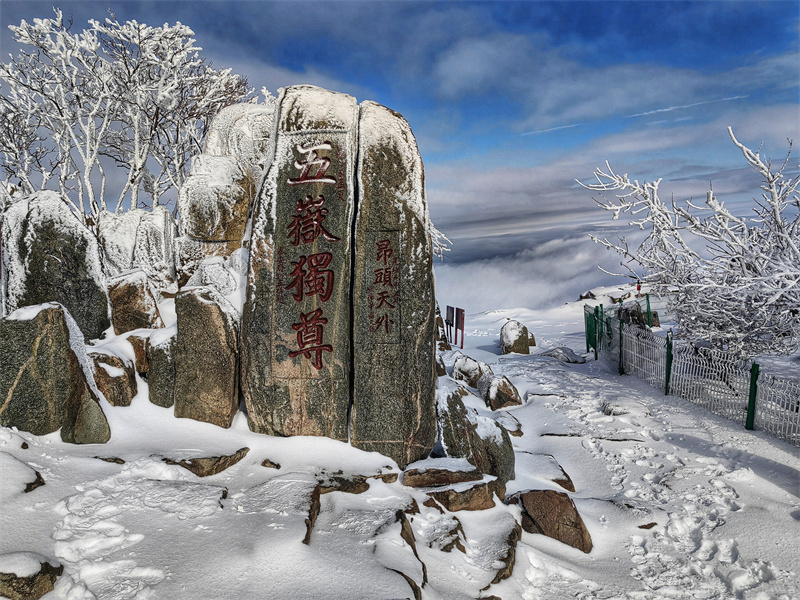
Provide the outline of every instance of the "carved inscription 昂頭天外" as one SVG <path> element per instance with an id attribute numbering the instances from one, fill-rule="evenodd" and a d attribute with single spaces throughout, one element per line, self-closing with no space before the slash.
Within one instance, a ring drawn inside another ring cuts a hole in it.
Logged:
<path id="1" fill-rule="evenodd" d="M 337 178 L 328 173 L 332 159 L 319 154 L 323 151 L 333 151 L 333 144 L 328 141 L 318 143 L 297 144 L 295 148 L 300 160 L 294 160 L 295 176 L 286 178 L 287 185 L 298 192 L 294 205 L 294 210 L 286 227 L 286 240 L 294 251 L 290 260 L 281 260 L 278 268 L 286 270 L 279 276 L 283 290 L 287 290 L 296 310 L 296 318 L 290 325 L 295 334 L 296 346 L 287 353 L 290 358 L 303 358 L 317 371 L 324 369 L 323 356 L 334 351 L 333 345 L 326 342 L 325 327 L 328 322 L 324 309 L 335 288 L 337 276 L 334 267 L 334 246 L 342 239 L 330 231 L 330 223 L 337 221 L 331 215 L 331 211 L 341 207 L 332 206 L 323 193 L 306 194 L 304 188 L 330 186 L 331 192 L 337 192 Z"/>
<path id="2" fill-rule="evenodd" d="M 365 274 L 367 281 L 366 287 L 369 329 L 375 343 L 400 343 L 400 281 L 399 277 L 400 255 L 400 234 L 396 231 L 370 232 L 367 243 L 368 253 Z"/>

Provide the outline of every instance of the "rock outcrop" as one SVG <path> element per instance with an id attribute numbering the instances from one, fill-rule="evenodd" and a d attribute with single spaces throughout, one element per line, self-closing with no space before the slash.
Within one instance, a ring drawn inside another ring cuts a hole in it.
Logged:
<path id="1" fill-rule="evenodd" d="M 530 340 L 527 327 L 518 321 L 509 319 L 503 326 L 500 333 L 500 346 L 502 354 L 516 353 L 523 354 L 529 354 Z"/>
<path id="2" fill-rule="evenodd" d="M 10 205 L 2 221 L 3 284 L 2 297 L 5 315 L 22 307 L 33 306 L 48 302 L 58 302 L 68 310 L 87 339 L 98 339 L 110 325 L 108 300 L 99 244 L 96 237 L 73 213 L 66 202 L 55 192 L 41 191 Z"/>
<path id="3" fill-rule="evenodd" d="M 54 589 L 55 580 L 63 573 L 63 567 L 56 561 L 33 552 L 15 552 L 0 555 L 0 595 L 11 600 L 37 600 Z"/>
<path id="4" fill-rule="evenodd" d="M 3 349 L 3 367 L 0 371 L 0 397 L 5 399 L 0 411 L 0 425 L 14 427 L 39 435 L 44 435 L 60 429 L 63 441 L 74 443 L 105 443 L 111 437 L 108 423 L 101 407 L 89 360 L 86 354 L 81 333 L 71 316 L 61 305 L 53 303 L 19 309 L 0 321 L 0 345 Z"/>
<path id="5" fill-rule="evenodd" d="M 477 384 L 477 389 L 489 408 L 493 410 L 497 410 L 511 406 L 522 405 L 522 400 L 517 389 L 507 377 L 488 374 L 484 374 L 479 380 Z"/>
<path id="6" fill-rule="evenodd" d="M 591 552 L 592 546 L 591 537 L 574 503 L 568 494 L 552 490 L 532 490 L 518 493 L 510 498 L 509 503 L 519 504 L 522 509 L 522 527 L 527 532 L 545 535 L 587 553 Z"/>
<path id="7" fill-rule="evenodd" d="M 238 407 L 238 347 L 236 315 L 228 301 L 211 288 L 201 287 L 183 288 L 176 296 L 175 302 L 177 317 L 177 337 L 175 353 L 175 375 L 174 398 L 175 415 L 211 423 L 225 428 L 230 427 L 234 415 Z"/>
<path id="8" fill-rule="evenodd" d="M 435 391 L 435 307 L 431 241 L 427 225 L 428 220 L 422 161 L 409 125 L 400 115 L 373 102 L 365 102 L 360 105 L 358 167 L 359 207 L 355 233 L 356 245 L 353 300 L 354 310 L 353 334 L 354 388 L 350 442 L 355 446 L 368 451 L 377 451 L 395 460 L 401 468 L 428 455 L 436 440 L 434 397 Z"/>

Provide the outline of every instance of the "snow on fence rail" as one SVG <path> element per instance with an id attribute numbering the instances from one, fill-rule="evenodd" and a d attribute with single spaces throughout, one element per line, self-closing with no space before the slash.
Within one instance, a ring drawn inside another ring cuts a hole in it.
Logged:
<path id="1" fill-rule="evenodd" d="M 664 391 L 666 395 L 679 396 L 751 429 L 759 429 L 800 447 L 800 384 L 760 372 L 758 363 L 716 350 L 673 341 L 671 334 L 659 337 L 647 328 L 624 323 L 616 315 L 616 311 L 605 313 L 602 305 L 595 307 L 585 305 L 584 310 L 587 352 L 593 350 L 596 358 L 602 357 L 618 367 L 620 373 L 633 375 Z"/>

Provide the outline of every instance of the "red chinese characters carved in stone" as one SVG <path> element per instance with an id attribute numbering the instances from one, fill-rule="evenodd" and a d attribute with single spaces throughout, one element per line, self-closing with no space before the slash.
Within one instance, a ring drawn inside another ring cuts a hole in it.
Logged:
<path id="1" fill-rule="evenodd" d="M 302 301 L 304 297 L 317 295 L 324 303 L 330 298 L 334 283 L 334 271 L 327 268 L 332 260 L 332 254 L 326 252 L 305 256 L 301 256 L 299 261 L 292 263 L 294 269 L 291 274 L 292 280 L 286 289 L 295 289 L 291 296 L 298 302 Z"/>
<path id="2" fill-rule="evenodd" d="M 299 200 L 296 205 L 296 212 L 287 228 L 289 232 L 289 239 L 293 246 L 298 246 L 301 242 L 305 244 L 312 243 L 320 236 L 329 241 L 333 242 L 341 240 L 325 230 L 322 224 L 328 215 L 328 211 L 324 206 L 325 198 L 320 194 L 315 201 L 311 196 L 306 196 L 304 200 Z"/>
<path id="3" fill-rule="evenodd" d="M 336 178 L 326 175 L 327 170 L 330 166 L 331 162 L 329 158 L 321 157 L 317 155 L 317 150 L 331 150 L 332 146 L 330 142 L 323 142 L 318 144 L 300 145 L 296 145 L 296 150 L 300 153 L 306 155 L 304 162 L 295 161 L 294 167 L 301 170 L 299 177 L 295 178 L 288 178 L 287 183 L 290 185 L 297 185 L 305 183 L 313 183 L 336 184 Z M 316 170 L 312 173 L 315 166 Z"/>
<path id="4" fill-rule="evenodd" d="M 328 344 L 323 344 L 324 332 L 323 326 L 329 321 L 321 315 L 324 313 L 320 307 L 312 312 L 300 315 L 300 322 L 292 324 L 292 329 L 297 332 L 297 339 L 299 350 L 289 352 L 289 355 L 292 359 L 302 354 L 306 359 L 310 360 L 313 367 L 318 370 L 322 370 L 322 352 L 333 352 L 332 346 Z"/>
<path id="5" fill-rule="evenodd" d="M 390 240 L 384 240 L 377 242 L 377 254 L 376 259 L 378 263 L 383 263 L 384 266 L 388 265 L 393 253 Z"/>

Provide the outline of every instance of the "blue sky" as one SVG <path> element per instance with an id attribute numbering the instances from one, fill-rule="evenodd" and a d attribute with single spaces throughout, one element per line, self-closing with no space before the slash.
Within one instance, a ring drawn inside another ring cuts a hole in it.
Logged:
<path id="1" fill-rule="evenodd" d="M 586 232 L 610 228 L 610 223 L 575 180 L 590 181 L 593 168 L 609 160 L 614 169 L 643 180 L 663 177 L 662 192 L 680 199 L 703 198 L 711 180 L 719 198 L 747 209 L 747 200 L 758 194 L 759 183 L 727 136 L 726 126 L 732 126 L 739 140 L 782 162 L 792 138 L 800 145 L 800 1 L 476 2 L 375 2 L 148 1 L 144 2 L 0 0 L 0 55 L 19 51 L 5 26 L 52 14 L 53 4 L 73 16 L 76 29 L 113 11 L 119 20 L 137 20 L 153 25 L 179 21 L 191 27 L 207 59 L 248 77 L 252 86 L 273 90 L 289 84 L 312 83 L 379 102 L 403 114 L 412 126 L 423 156 L 431 212 L 438 227 L 453 240 L 453 251 L 436 269 L 441 303 L 465 305 L 470 310 L 558 303 L 609 279 L 595 268 L 600 263 L 612 268 L 618 261 L 587 241 Z"/>

